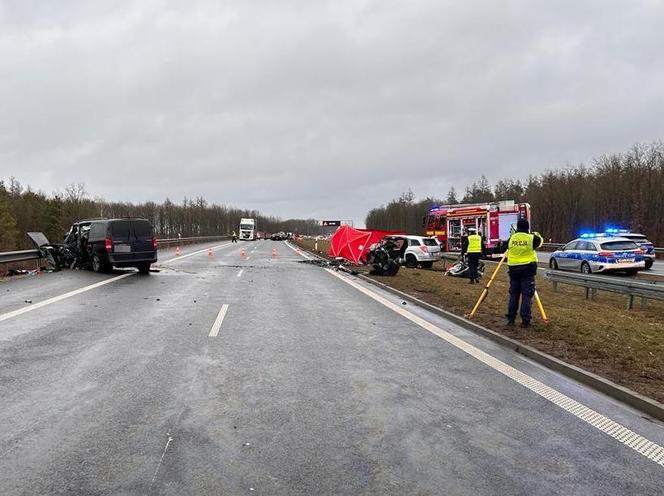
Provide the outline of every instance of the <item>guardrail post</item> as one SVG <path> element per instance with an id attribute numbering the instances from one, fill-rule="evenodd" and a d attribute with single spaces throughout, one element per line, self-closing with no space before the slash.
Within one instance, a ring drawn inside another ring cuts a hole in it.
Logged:
<path id="1" fill-rule="evenodd" d="M 641 309 L 645 309 L 647 307 L 647 303 L 648 299 L 645 297 L 641 297 L 641 301 L 640 305 Z"/>
<path id="2" fill-rule="evenodd" d="M 634 296 L 630 294 L 629 296 L 628 294 L 627 309 L 629 310 L 633 309 Z"/>
<path id="3" fill-rule="evenodd" d="M 585 298 L 588 299 L 589 299 L 590 292 L 590 288 L 589 287 L 585 287 Z"/>
<path id="4" fill-rule="evenodd" d="M 558 292 L 558 282 L 554 280 L 553 282 L 552 280 L 553 290 L 554 292 Z"/>

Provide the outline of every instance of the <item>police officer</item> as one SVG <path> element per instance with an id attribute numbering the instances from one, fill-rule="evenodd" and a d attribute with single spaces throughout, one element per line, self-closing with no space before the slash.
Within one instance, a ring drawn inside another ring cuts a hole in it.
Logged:
<path id="1" fill-rule="evenodd" d="M 521 327 L 529 327 L 531 319 L 531 305 L 535 290 L 535 276 L 537 272 L 537 256 L 535 249 L 542 245 L 543 239 L 538 232 L 530 233 L 530 226 L 528 220 L 521 217 L 517 222 L 516 231 L 509 237 L 507 254 L 508 270 L 510 279 L 509 298 L 507 317 L 509 325 L 514 325 L 520 298 L 521 299 L 520 314 L 522 322 Z"/>
<path id="2" fill-rule="evenodd" d="M 232 243 L 237 243 L 237 235 L 235 231 L 233 231 L 232 234 Z"/>
<path id="3" fill-rule="evenodd" d="M 479 283 L 478 270 L 479 261 L 484 251 L 484 243 L 482 237 L 477 232 L 475 228 L 468 228 L 468 236 L 463 239 L 462 244 L 462 253 L 466 253 L 468 264 L 469 282 L 470 284 Z"/>

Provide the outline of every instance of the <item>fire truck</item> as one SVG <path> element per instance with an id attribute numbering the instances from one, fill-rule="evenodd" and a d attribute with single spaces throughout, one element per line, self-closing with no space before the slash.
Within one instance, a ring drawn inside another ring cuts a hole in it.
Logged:
<path id="1" fill-rule="evenodd" d="M 525 218 L 530 221 L 530 205 L 526 203 L 516 203 L 512 200 L 498 202 L 471 204 L 443 205 L 432 208 L 423 220 L 423 227 L 425 227 L 427 236 L 435 236 L 442 244 L 442 249 L 449 252 L 460 251 L 462 236 L 470 228 L 475 228 L 479 234 L 484 237 L 488 256 L 497 257 L 501 256 L 507 248 L 507 241 L 511 233 L 512 227 L 516 225 L 518 218 Z"/>

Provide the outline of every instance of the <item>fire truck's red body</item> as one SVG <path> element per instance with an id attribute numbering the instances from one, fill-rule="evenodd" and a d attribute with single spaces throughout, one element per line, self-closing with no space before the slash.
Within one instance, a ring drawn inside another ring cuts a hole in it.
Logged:
<path id="1" fill-rule="evenodd" d="M 493 203 L 446 205 L 433 208 L 425 218 L 426 236 L 435 236 L 440 240 L 444 251 L 460 251 L 461 245 L 461 237 L 468 228 L 474 228 L 485 238 L 488 255 L 502 255 L 506 248 L 506 242 L 510 235 L 510 230 L 520 217 L 530 220 L 530 205 L 526 203 L 516 203 L 512 201 L 502 201 Z"/>

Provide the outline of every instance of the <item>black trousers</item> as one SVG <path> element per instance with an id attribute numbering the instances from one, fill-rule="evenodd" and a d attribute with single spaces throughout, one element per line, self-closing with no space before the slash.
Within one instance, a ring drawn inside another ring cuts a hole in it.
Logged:
<path id="1" fill-rule="evenodd" d="M 516 271 L 510 273 L 509 301 L 508 306 L 507 316 L 509 320 L 515 320 L 520 300 L 520 315 L 523 323 L 529 323 L 532 318 L 531 310 L 532 304 L 532 299 L 535 293 L 535 275 L 526 271 Z"/>
<path id="2" fill-rule="evenodd" d="M 478 273 L 478 267 L 481 254 L 477 253 L 467 253 L 468 268 L 468 272 L 470 280 L 476 280 L 479 278 Z"/>

